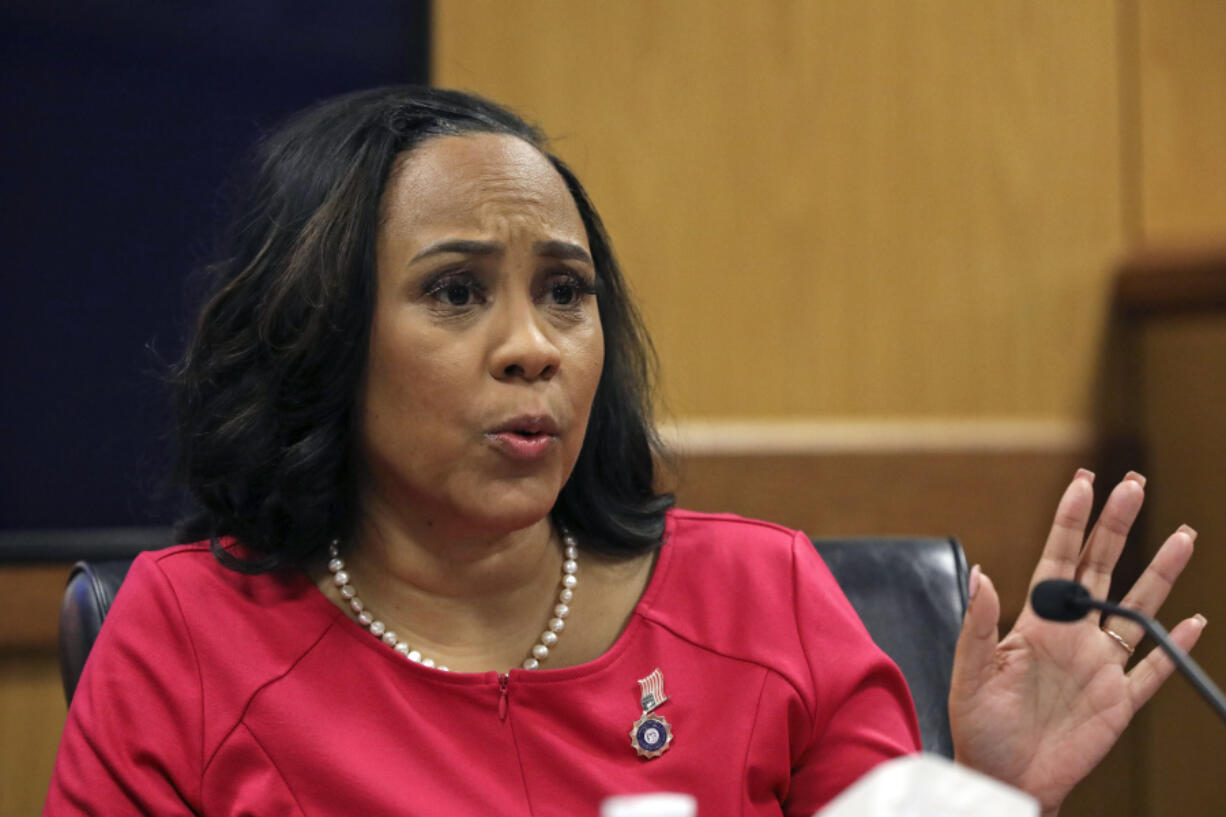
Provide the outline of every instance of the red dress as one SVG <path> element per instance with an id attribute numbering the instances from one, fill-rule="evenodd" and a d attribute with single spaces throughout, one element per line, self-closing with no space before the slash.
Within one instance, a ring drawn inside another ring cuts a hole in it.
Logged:
<path id="1" fill-rule="evenodd" d="M 904 679 L 872 642 L 806 537 L 778 526 L 731 516 L 672 511 L 656 569 L 624 632 L 604 655 L 589 663 L 563 669 L 446 674 L 409 662 L 378 641 L 325 598 L 304 574 L 246 576 L 224 569 L 200 543 L 144 554 L 134 563 L 88 661 L 70 709 L 44 814 L 153 815 L 593 815 L 608 794 L 665 790 L 696 794 L 700 815 L 810 815 L 876 763 L 919 748 L 918 728 Z M 630 728 L 641 715 L 639 680 L 659 667 L 668 700 L 653 712 L 669 722 L 674 738 L 663 755 L 645 760 L 631 747 Z"/>

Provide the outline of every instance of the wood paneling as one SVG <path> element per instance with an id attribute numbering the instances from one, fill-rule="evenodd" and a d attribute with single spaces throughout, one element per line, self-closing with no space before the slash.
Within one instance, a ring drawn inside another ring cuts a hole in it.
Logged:
<path id="1" fill-rule="evenodd" d="M 861 452 L 679 455 L 677 459 L 677 493 L 679 505 L 699 510 L 732 512 L 778 522 L 816 536 L 913 534 L 958 536 L 971 563 L 980 563 L 1001 591 L 1003 616 L 1011 621 L 1022 607 L 1030 574 L 1045 541 L 1056 502 L 1077 467 L 1094 463 L 1093 450 L 1036 451 L 1023 449 L 980 452 L 928 450 L 887 451 L 878 449 Z"/>
<path id="2" fill-rule="evenodd" d="M 1199 611 L 1210 621 L 1194 653 L 1198 662 L 1219 685 L 1226 685 L 1226 595 L 1222 590 L 1226 577 L 1226 430 L 1222 407 L 1226 405 L 1226 314 L 1148 320 L 1141 330 L 1144 423 L 1151 459 L 1150 542 L 1155 544 L 1182 523 L 1190 524 L 1199 532 L 1194 560 L 1160 614 L 1167 627 Z M 1226 752 L 1226 727 L 1183 679 L 1175 677 L 1151 704 L 1148 723 L 1152 738 L 1146 765 L 1148 800 L 1153 815 L 1220 815 L 1226 802 L 1226 779 L 1221 772 Z"/>
<path id="3" fill-rule="evenodd" d="M 0 568 L 0 817 L 39 814 L 46 795 L 59 738 L 67 712 L 58 665 L 57 638 L 60 605 L 70 565 L 6 565 Z"/>
<path id="4" fill-rule="evenodd" d="M 1138 125 L 1140 133 L 1143 236 L 1147 243 L 1221 242 L 1226 233 L 1226 103 L 1226 4 L 1218 0 L 1138 0 Z"/>
<path id="5" fill-rule="evenodd" d="M 598 201 L 645 309 L 660 352 L 667 405 L 676 416 L 1036 416 L 1081 420 L 1089 408 L 1111 264 L 1123 247 L 1116 7 L 1110 2 L 769 3 L 681 2 L 558 3 L 503 1 L 436 4 L 433 81 L 484 92 L 542 121 Z"/>
<path id="6" fill-rule="evenodd" d="M 1115 297 L 1118 309 L 1132 319 L 1199 312 L 1226 312 L 1226 241 L 1213 249 L 1205 248 L 1186 249 L 1176 252 L 1148 252 L 1129 259 L 1123 264 L 1117 282 Z"/>
<path id="7" fill-rule="evenodd" d="M 56 652 L 51 650 L 0 650 L 0 816 L 15 817 L 40 814 L 47 791 L 59 738 L 66 714 Z"/>
<path id="8" fill-rule="evenodd" d="M 66 565 L 7 565 L 0 568 L 0 650 L 45 649 L 55 645 L 58 628 L 59 610 L 70 566 Z"/>

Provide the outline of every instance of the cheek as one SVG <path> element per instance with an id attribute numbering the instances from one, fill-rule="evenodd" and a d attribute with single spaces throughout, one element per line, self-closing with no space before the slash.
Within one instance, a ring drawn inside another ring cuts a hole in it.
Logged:
<path id="1" fill-rule="evenodd" d="M 603 373 L 604 350 L 603 335 L 598 323 L 589 337 L 584 339 L 573 354 L 574 388 L 573 399 L 577 409 L 585 414 L 589 412 Z"/>
<path id="2" fill-rule="evenodd" d="M 441 418 L 456 415 L 466 383 L 463 373 L 464 359 L 457 351 L 446 347 L 427 334 L 412 331 L 410 326 L 377 331 L 372 338 L 365 392 L 365 413 L 369 431 L 388 430 L 408 437 L 416 430 L 433 424 Z"/>

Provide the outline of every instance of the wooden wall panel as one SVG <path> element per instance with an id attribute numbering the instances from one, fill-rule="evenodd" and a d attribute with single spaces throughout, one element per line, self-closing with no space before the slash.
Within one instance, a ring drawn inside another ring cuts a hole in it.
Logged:
<path id="1" fill-rule="evenodd" d="M 1226 4 L 1217 0 L 1142 0 L 1138 1 L 1138 121 L 1141 158 L 1140 184 L 1143 237 L 1149 244 L 1206 243 L 1221 244 L 1226 237 L 1226 19 Z"/>
<path id="2" fill-rule="evenodd" d="M 48 789 L 56 750 L 66 717 L 66 709 L 60 679 L 57 654 L 52 648 L 37 650 L 0 650 L 0 816 L 39 815 Z"/>
<path id="3" fill-rule="evenodd" d="M 441 2 L 435 6 L 434 82 L 484 92 L 540 120 L 593 191 L 643 303 L 662 356 L 667 404 L 676 416 L 1039 416 L 1080 420 L 1088 408 L 1105 307 L 1105 280 L 1122 245 L 1116 24 L 1114 3 L 950 2 L 927 3 L 545 2 Z"/>
<path id="4" fill-rule="evenodd" d="M 1199 611 L 1210 621 L 1194 653 L 1199 663 L 1220 686 L 1226 686 L 1226 498 L 1226 430 L 1222 408 L 1226 403 L 1226 315 L 1211 315 L 1150 319 L 1141 331 L 1144 424 L 1151 457 L 1150 543 L 1155 544 L 1182 523 L 1189 523 L 1199 532 L 1193 562 L 1160 614 L 1167 626 Z M 1226 799 L 1226 778 L 1221 772 L 1226 752 L 1226 727 L 1182 678 L 1175 678 L 1152 703 L 1148 723 L 1152 741 L 1147 758 L 1147 795 L 1152 813 L 1204 817 L 1222 814 Z"/>
<path id="5" fill-rule="evenodd" d="M 60 603 L 70 566 L 65 565 L 6 565 L 0 568 L 0 817 L 39 814 L 45 797 L 66 712 L 58 663 L 57 640 Z"/>

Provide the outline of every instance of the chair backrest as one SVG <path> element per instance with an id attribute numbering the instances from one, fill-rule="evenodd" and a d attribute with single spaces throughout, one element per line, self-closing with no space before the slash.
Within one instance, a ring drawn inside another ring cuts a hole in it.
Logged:
<path id="1" fill-rule="evenodd" d="M 948 698 L 955 647 L 967 604 L 967 566 L 963 550 L 954 538 L 901 538 L 815 539 L 816 547 L 876 643 L 901 668 L 915 703 L 924 750 L 953 758 L 953 747 L 948 718 Z"/>
<path id="2" fill-rule="evenodd" d="M 900 666 L 915 701 L 924 749 L 950 758 L 954 754 L 948 720 L 947 699 L 955 644 L 966 605 L 967 568 L 961 546 L 952 538 L 880 538 L 872 539 L 818 539 L 813 542 L 875 641 Z M 61 670 L 66 699 L 71 700 L 86 659 L 132 560 L 77 562 L 70 575 L 61 611 L 60 642 Z"/>
<path id="3" fill-rule="evenodd" d="M 131 558 L 95 562 L 79 561 L 72 567 L 61 607 L 59 637 L 60 669 L 66 699 L 70 703 L 86 660 L 117 592 L 132 563 Z"/>

